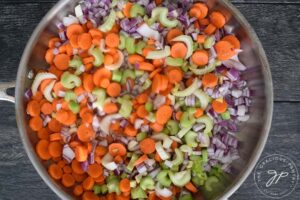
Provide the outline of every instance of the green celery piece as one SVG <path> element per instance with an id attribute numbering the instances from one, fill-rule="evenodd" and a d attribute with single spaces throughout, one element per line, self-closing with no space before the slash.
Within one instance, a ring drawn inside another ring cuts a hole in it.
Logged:
<path id="1" fill-rule="evenodd" d="M 76 101 L 77 97 L 74 91 L 66 91 L 65 93 L 64 100 L 68 102 L 71 101 Z"/>
<path id="2" fill-rule="evenodd" d="M 153 177 L 147 176 L 145 177 L 143 177 L 140 182 L 140 187 L 144 190 L 154 190 L 155 186 L 154 185 L 155 183 L 153 179 L 151 178 Z"/>
<path id="3" fill-rule="evenodd" d="M 80 78 L 77 76 L 68 72 L 64 72 L 61 77 L 61 83 L 63 86 L 64 87 L 68 89 L 72 89 L 76 87 L 79 87 L 81 84 L 82 83 Z"/>
<path id="4" fill-rule="evenodd" d="M 135 71 L 135 77 L 141 77 L 145 72 L 143 70 L 139 70 L 135 69 L 134 73 Z"/>
<path id="5" fill-rule="evenodd" d="M 207 149 L 203 149 L 205 150 L 202 150 L 202 154 L 203 162 L 206 163 L 208 162 L 208 154 Z"/>
<path id="6" fill-rule="evenodd" d="M 147 137 L 147 133 L 145 132 L 141 132 L 137 134 L 136 137 L 137 141 L 141 141 Z"/>
<path id="7" fill-rule="evenodd" d="M 212 131 L 213 127 L 214 124 L 212 119 L 206 115 L 204 115 L 202 116 L 196 120 L 198 124 L 199 123 L 204 123 L 206 127 L 205 126 L 204 133 L 207 134 Z"/>
<path id="8" fill-rule="evenodd" d="M 153 108 L 153 104 L 150 102 L 146 102 L 145 107 L 145 108 L 147 112 L 151 112 Z"/>
<path id="9" fill-rule="evenodd" d="M 136 161 L 139 157 L 138 155 L 134 154 L 133 154 L 130 161 L 129 162 L 127 166 L 127 170 L 132 171 L 134 167 L 134 165 Z"/>
<path id="10" fill-rule="evenodd" d="M 184 170 L 186 171 L 182 171 L 175 173 L 171 171 L 168 172 L 170 178 L 173 184 L 177 186 L 182 187 L 188 183 L 191 179 L 191 170 Z"/>
<path id="11" fill-rule="evenodd" d="M 178 58 L 168 57 L 166 59 L 166 63 L 168 66 L 179 67 L 183 65 L 184 64 L 184 60 L 182 58 Z"/>
<path id="12" fill-rule="evenodd" d="M 75 55 L 72 60 L 69 61 L 69 67 L 74 68 L 78 68 L 83 64 L 81 58 L 79 56 Z"/>
<path id="13" fill-rule="evenodd" d="M 93 63 L 94 66 L 96 67 L 100 67 L 104 62 L 104 55 L 100 49 L 101 48 L 98 48 L 94 47 L 94 48 L 89 50 L 89 54 L 91 54 L 94 58 L 95 59 Z"/>
<path id="14" fill-rule="evenodd" d="M 140 187 L 135 187 L 137 188 L 132 188 L 131 191 L 131 198 L 134 199 L 142 199 L 147 198 L 147 195 L 145 191 Z"/>
<path id="15" fill-rule="evenodd" d="M 146 42 L 142 41 L 139 41 L 136 45 L 136 52 L 141 55 L 142 53 L 143 48 L 147 45 Z"/>
<path id="16" fill-rule="evenodd" d="M 176 147 L 175 152 L 176 157 L 175 159 L 171 161 L 173 167 L 174 166 L 178 166 L 183 163 L 184 159 L 184 155 L 183 155 L 182 151 L 181 151 L 177 148 Z"/>
<path id="17" fill-rule="evenodd" d="M 149 88 L 151 86 L 152 82 L 150 79 L 147 79 L 144 84 L 143 83 L 142 89 L 145 90 Z"/>
<path id="18" fill-rule="evenodd" d="M 133 5 L 130 10 L 130 17 L 144 16 L 145 14 L 145 8 L 143 7 L 139 4 L 133 4 Z"/>
<path id="19" fill-rule="evenodd" d="M 94 88 L 92 92 L 92 94 L 96 96 L 96 100 L 97 99 L 95 103 L 96 107 L 100 110 L 103 110 L 103 106 L 106 98 L 106 91 L 104 89 L 100 88 Z"/>
<path id="20" fill-rule="evenodd" d="M 207 179 L 207 175 L 206 172 L 203 171 L 203 160 L 202 156 L 198 156 L 192 155 L 194 156 L 190 156 L 190 160 L 194 161 L 193 162 L 192 169 L 193 176 L 192 180 L 194 184 L 198 186 L 203 185 L 205 180 Z"/>
<path id="21" fill-rule="evenodd" d="M 204 111 L 205 110 L 211 100 L 211 97 L 202 90 L 200 89 L 196 89 L 198 90 L 195 90 L 193 94 L 197 97 L 200 102 L 201 107 Z"/>
<path id="22" fill-rule="evenodd" d="M 102 193 L 102 189 L 101 185 L 94 185 L 93 188 L 94 193 L 97 195 Z"/>
<path id="23" fill-rule="evenodd" d="M 157 174 L 156 179 L 160 185 L 161 184 L 163 186 L 167 187 L 171 187 L 170 186 L 172 182 L 170 179 L 168 173 L 169 175 L 169 170 L 163 170 L 161 171 Z"/>
<path id="24" fill-rule="evenodd" d="M 187 145 L 183 144 L 185 145 L 182 145 L 178 148 L 183 152 L 188 153 L 190 155 L 192 152 L 193 151 L 191 147 Z"/>
<path id="25" fill-rule="evenodd" d="M 196 121 L 196 119 L 195 119 L 193 114 L 190 114 L 189 112 L 184 112 L 182 115 L 181 119 L 180 117 L 180 124 L 182 128 L 187 128 L 193 126 L 193 125 Z"/>
<path id="26" fill-rule="evenodd" d="M 190 194 L 186 194 L 182 195 L 179 199 L 180 200 L 193 200 L 193 196 Z"/>
<path id="27" fill-rule="evenodd" d="M 162 131 L 162 133 L 163 133 L 167 135 L 169 135 L 170 132 L 168 128 L 166 127 L 164 127 Z"/>
<path id="28" fill-rule="evenodd" d="M 108 176 L 107 183 L 108 192 L 111 193 L 115 192 L 118 196 L 121 192 L 119 186 L 119 182 L 120 182 L 118 178 L 115 176 L 110 176 L 109 178 Z"/>
<path id="29" fill-rule="evenodd" d="M 158 50 L 149 52 L 147 56 L 146 55 L 146 59 L 161 59 L 165 58 L 170 55 L 170 47 L 168 46 L 164 46 L 166 47 L 162 50 Z"/>
<path id="30" fill-rule="evenodd" d="M 176 38 L 172 39 L 172 41 L 181 42 L 185 43 L 185 44 L 187 47 L 187 52 L 185 58 L 188 59 L 193 53 L 193 40 L 191 36 L 185 35 L 182 35 L 178 36 Z"/>
<path id="31" fill-rule="evenodd" d="M 121 105 L 121 107 L 119 111 L 119 114 L 123 116 L 121 117 L 127 118 L 129 117 L 132 111 L 132 108 L 133 106 L 131 101 L 127 99 L 123 98 L 118 98 L 118 101 Z"/>
<path id="32" fill-rule="evenodd" d="M 105 184 L 101 186 L 101 192 L 102 194 L 106 194 L 108 191 L 108 189 L 107 184 L 106 186 Z"/>
<path id="33" fill-rule="evenodd" d="M 164 7 L 157 7 L 152 10 L 151 17 L 148 21 L 149 24 L 153 24 L 155 21 L 159 20 L 160 23 L 164 26 L 168 28 L 176 27 L 178 23 L 178 20 L 175 19 L 173 20 L 168 19 L 168 9 Z"/>
<path id="34" fill-rule="evenodd" d="M 189 131 L 184 137 L 186 144 L 192 148 L 194 148 L 198 146 L 198 142 L 196 141 L 197 135 L 198 134 L 192 131 Z"/>
<path id="35" fill-rule="evenodd" d="M 130 69 L 125 69 L 127 70 L 124 70 L 121 81 L 121 84 L 125 84 L 128 78 L 135 80 L 136 76 L 135 77 L 135 72 L 134 71 Z"/>
<path id="36" fill-rule="evenodd" d="M 222 113 L 221 112 L 221 116 L 223 120 L 227 120 L 231 119 L 231 117 L 229 111 L 227 110 L 226 112 Z"/>
<path id="37" fill-rule="evenodd" d="M 177 134 L 178 137 L 181 138 L 193 127 L 191 125 L 190 127 L 184 128 L 181 129 Z"/>
<path id="38" fill-rule="evenodd" d="M 185 97 L 190 95 L 194 93 L 194 90 L 195 92 L 198 88 L 198 83 L 199 81 L 196 77 L 195 79 L 191 85 L 187 88 L 181 91 L 176 91 L 175 89 L 177 88 L 173 89 L 173 91 L 172 92 L 174 96 L 179 97 Z"/>
<path id="39" fill-rule="evenodd" d="M 116 19 L 116 12 L 112 9 L 111 8 L 109 16 L 106 19 L 104 23 L 105 24 L 103 24 L 98 27 L 99 30 L 103 32 L 107 32 L 110 31 L 115 23 Z"/>
<path id="40" fill-rule="evenodd" d="M 121 82 L 122 78 L 122 72 L 118 70 L 114 70 L 112 73 L 112 80 L 116 82 Z"/>
<path id="41" fill-rule="evenodd" d="M 70 110 L 75 114 L 79 113 L 80 109 L 80 105 L 77 103 L 73 101 L 70 101 L 68 105 Z"/>
<path id="42" fill-rule="evenodd" d="M 212 36 L 208 37 L 207 37 L 204 42 L 204 47 L 205 49 L 209 49 L 212 48 L 215 43 L 215 38 Z"/>
<path id="43" fill-rule="evenodd" d="M 125 43 L 125 47 L 129 55 L 130 54 L 134 54 L 136 51 L 135 39 L 130 37 L 127 37 Z"/>
<path id="44" fill-rule="evenodd" d="M 205 187 L 204 185 L 205 190 L 209 191 L 210 192 L 212 191 L 214 186 L 212 186 L 216 184 L 220 181 L 219 180 L 217 177 L 213 176 L 210 177 L 209 176 L 205 182 Z"/>
<path id="45" fill-rule="evenodd" d="M 118 47 L 121 51 L 122 50 L 125 48 L 126 40 L 126 36 L 122 34 L 120 34 L 120 42 Z"/>
<path id="46" fill-rule="evenodd" d="M 207 67 L 206 65 L 205 67 L 200 69 L 191 67 L 189 68 L 193 73 L 197 75 L 201 75 L 211 72 L 215 70 L 216 66 L 215 62 L 210 63 Z"/>

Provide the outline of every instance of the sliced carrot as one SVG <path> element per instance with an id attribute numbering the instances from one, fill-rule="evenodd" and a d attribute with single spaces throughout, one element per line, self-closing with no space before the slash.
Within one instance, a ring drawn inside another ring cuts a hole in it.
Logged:
<path id="1" fill-rule="evenodd" d="M 123 15 L 124 14 L 126 18 L 130 18 L 130 12 L 131 8 L 133 5 L 133 4 L 129 2 L 127 3 L 126 3 L 122 11 L 123 11 Z"/>
<path id="2" fill-rule="evenodd" d="M 155 69 L 154 65 L 148 62 L 142 62 L 139 64 L 139 68 L 140 70 L 149 71 L 153 71 Z"/>
<path id="3" fill-rule="evenodd" d="M 117 112 L 118 110 L 118 106 L 114 103 L 106 103 L 105 105 L 104 103 L 103 111 L 108 114 L 112 114 Z"/>
<path id="4" fill-rule="evenodd" d="M 53 62 L 54 56 L 55 56 L 53 52 L 53 49 L 49 49 L 46 51 L 45 58 L 45 59 L 48 64 L 52 64 Z"/>
<path id="5" fill-rule="evenodd" d="M 195 3 L 191 9 L 190 8 L 189 15 L 192 17 L 197 17 L 195 18 L 202 20 L 200 19 L 204 19 L 207 15 L 208 13 L 208 9 L 207 5 L 206 5 L 203 3 L 196 3 L 196 5 Z"/>
<path id="6" fill-rule="evenodd" d="M 163 124 L 167 123 L 167 122 L 172 116 L 172 112 L 173 112 L 171 107 L 166 105 L 161 106 L 157 111 L 156 114 L 156 122 L 163 125 Z"/>
<path id="7" fill-rule="evenodd" d="M 144 48 L 143 47 L 142 54 L 144 57 L 147 57 L 148 53 L 154 50 L 155 50 L 155 48 L 151 46 L 148 46 Z"/>
<path id="8" fill-rule="evenodd" d="M 175 69 L 170 69 L 172 70 L 168 71 L 167 76 L 170 83 L 179 83 L 183 78 L 183 72 L 179 69 L 181 68 L 173 68 Z"/>
<path id="9" fill-rule="evenodd" d="M 69 39 L 72 35 L 79 35 L 83 33 L 84 31 L 83 27 L 78 24 L 73 24 L 67 27 L 67 31 L 66 34 Z"/>
<path id="10" fill-rule="evenodd" d="M 204 29 L 204 33 L 208 35 L 212 35 L 216 30 L 216 27 L 212 24 L 210 24 Z"/>
<path id="11" fill-rule="evenodd" d="M 141 150 L 144 154 L 150 154 L 155 152 L 155 140 L 154 140 L 150 138 L 145 138 L 147 139 L 142 140 L 139 145 Z"/>
<path id="12" fill-rule="evenodd" d="M 178 143 L 175 141 L 173 141 L 171 145 L 171 147 L 174 151 L 178 146 Z"/>
<path id="13" fill-rule="evenodd" d="M 53 132 L 60 132 L 62 126 L 61 123 L 59 123 L 56 119 L 52 118 L 50 122 L 48 124 L 48 128 Z"/>
<path id="14" fill-rule="evenodd" d="M 68 112 L 62 109 L 56 112 L 56 120 L 61 123 L 63 123 L 68 120 L 68 116 L 69 118 L 68 113 Z"/>
<path id="15" fill-rule="evenodd" d="M 88 177 L 83 181 L 82 185 L 85 190 L 92 190 L 92 189 L 94 185 L 94 179 L 92 177 Z"/>
<path id="16" fill-rule="evenodd" d="M 79 35 L 78 40 L 78 45 L 81 49 L 86 50 L 87 50 L 91 47 L 92 43 L 92 36 L 88 33 L 81 33 L 83 34 Z"/>
<path id="17" fill-rule="evenodd" d="M 62 168 L 67 164 L 65 160 L 61 160 L 56 164 L 61 168 Z"/>
<path id="18" fill-rule="evenodd" d="M 28 102 L 26 112 L 27 110 L 27 114 L 29 114 L 29 115 L 34 117 L 35 116 L 39 116 L 41 110 L 39 102 L 35 100 L 32 100 Z"/>
<path id="19" fill-rule="evenodd" d="M 48 169 L 48 171 L 51 177 L 56 180 L 60 180 L 62 178 L 63 174 L 63 172 L 61 168 L 56 164 L 51 164 Z"/>
<path id="20" fill-rule="evenodd" d="M 133 65 L 137 63 L 144 62 L 145 59 L 143 59 L 145 58 L 137 54 L 131 54 L 133 55 L 129 55 L 128 58 L 128 62 Z"/>
<path id="21" fill-rule="evenodd" d="M 212 103 L 212 107 L 216 113 L 223 113 L 227 110 L 228 106 L 228 105 L 225 100 L 214 100 Z"/>
<path id="22" fill-rule="evenodd" d="M 73 172 L 74 172 L 80 175 L 85 173 L 82 168 L 80 164 L 80 162 L 79 162 L 75 159 L 74 158 L 71 164 L 71 165 Z"/>
<path id="23" fill-rule="evenodd" d="M 178 43 L 173 44 L 171 48 L 171 56 L 175 58 L 183 58 L 185 57 L 187 52 L 187 48 L 186 45 L 181 42 L 176 42 Z"/>
<path id="24" fill-rule="evenodd" d="M 206 18 L 204 19 L 199 20 L 199 24 L 203 26 L 206 26 L 210 24 L 209 19 Z"/>
<path id="25" fill-rule="evenodd" d="M 107 88 L 110 84 L 110 80 L 108 78 L 104 78 L 100 80 L 100 87 L 105 88 Z"/>
<path id="26" fill-rule="evenodd" d="M 83 188 L 82 185 L 76 185 L 73 190 L 73 194 L 76 196 L 80 196 L 83 192 Z"/>
<path id="27" fill-rule="evenodd" d="M 72 169 L 69 165 L 65 165 L 63 168 L 63 172 L 67 174 L 71 174 L 72 173 Z"/>
<path id="28" fill-rule="evenodd" d="M 228 35 L 223 38 L 221 39 L 224 41 L 226 41 L 233 45 L 234 48 L 236 49 L 240 49 L 241 47 L 240 41 L 239 40 L 236 36 L 232 35 Z"/>
<path id="29" fill-rule="evenodd" d="M 49 137 L 49 130 L 47 128 L 43 128 L 39 130 L 37 134 L 38 138 L 41 139 L 46 139 L 46 141 Z"/>
<path id="30" fill-rule="evenodd" d="M 202 83 L 205 88 L 215 88 L 213 87 L 217 86 L 218 82 L 218 77 L 216 75 L 212 73 L 207 73 L 209 74 L 205 74 L 202 78 Z"/>
<path id="31" fill-rule="evenodd" d="M 108 95 L 112 97 L 116 97 L 120 95 L 121 91 L 121 87 L 120 84 L 114 82 L 110 84 L 109 84 L 106 90 Z"/>
<path id="32" fill-rule="evenodd" d="M 151 87 L 153 93 L 159 93 L 160 91 L 161 86 L 162 82 L 161 76 L 160 74 L 156 74 L 153 78 L 152 87 L 151 85 L 152 89 Z"/>
<path id="33" fill-rule="evenodd" d="M 194 52 L 192 56 L 192 62 L 197 65 L 199 66 L 203 66 L 207 64 L 209 60 L 209 56 L 207 51 L 203 50 L 199 50 L 195 52 Z"/>
<path id="34" fill-rule="evenodd" d="M 43 128 L 43 123 L 42 119 L 38 116 L 34 116 L 36 117 L 32 117 L 29 121 L 29 125 L 32 130 L 37 131 L 38 131 Z"/>
<path id="35" fill-rule="evenodd" d="M 94 178 L 95 183 L 104 184 L 105 182 L 106 177 L 102 175 L 98 176 L 100 177 Z M 97 164 L 101 164 L 101 160 L 100 163 Z"/>
<path id="36" fill-rule="evenodd" d="M 180 121 L 178 120 L 180 120 L 183 113 L 182 111 L 177 111 L 175 115 L 176 120 Z"/>
<path id="37" fill-rule="evenodd" d="M 154 159 L 158 162 L 161 162 L 162 160 L 158 153 L 156 151 Z"/>
<path id="38" fill-rule="evenodd" d="M 93 81 L 96 86 L 100 86 L 101 80 L 104 78 L 108 78 L 110 80 L 112 76 L 112 72 L 103 67 L 103 68 L 98 69 L 93 75 Z"/>
<path id="39" fill-rule="evenodd" d="M 202 44 L 205 42 L 206 36 L 204 35 L 198 35 L 197 38 L 197 43 Z"/>
<path id="40" fill-rule="evenodd" d="M 91 140 L 95 138 L 96 134 L 91 126 L 83 124 L 79 126 L 77 132 L 78 139 L 83 142 L 90 142 Z"/>
<path id="41" fill-rule="evenodd" d="M 46 102 L 47 103 L 43 103 L 41 107 L 41 112 L 46 115 L 48 115 L 52 113 L 53 112 L 52 105 L 50 103 Z"/>
<path id="42" fill-rule="evenodd" d="M 220 41 L 216 43 L 214 47 L 215 47 L 217 54 L 218 59 L 222 61 L 227 60 L 234 56 L 236 54 L 234 50 L 234 47 L 230 42 L 226 41 Z"/>
<path id="43" fill-rule="evenodd" d="M 162 71 L 162 68 L 158 68 L 156 69 L 150 73 L 149 78 L 151 79 L 157 74 Z"/>
<path id="44" fill-rule="evenodd" d="M 59 54 L 55 56 L 54 61 L 55 66 L 60 70 L 67 70 L 69 66 L 70 57 L 66 54 Z"/>
<path id="45" fill-rule="evenodd" d="M 95 150 L 95 154 L 98 156 L 104 156 L 107 152 L 107 148 L 106 148 L 102 146 L 97 146 Z"/>
<path id="46" fill-rule="evenodd" d="M 137 110 L 137 115 L 138 117 L 143 119 L 144 118 L 148 116 L 148 111 L 146 110 L 144 105 L 142 105 L 138 107 Z"/>
<path id="47" fill-rule="evenodd" d="M 71 187 L 75 184 L 75 180 L 73 176 L 70 174 L 63 174 L 62 179 L 62 184 L 66 187 Z"/>
<path id="48" fill-rule="evenodd" d="M 150 124 L 150 128 L 155 132 L 157 133 L 162 131 L 164 127 L 164 126 L 156 122 Z"/>
<path id="49" fill-rule="evenodd" d="M 114 59 L 112 55 L 108 54 L 107 53 L 104 57 L 104 64 L 106 65 L 110 65 L 114 63 Z"/>
<path id="50" fill-rule="evenodd" d="M 78 41 L 79 35 L 71 35 L 69 39 L 70 43 L 70 44 L 72 47 L 73 48 L 77 48 L 75 49 L 79 48 Z"/>
<path id="51" fill-rule="evenodd" d="M 168 43 L 170 44 L 172 39 L 173 39 L 178 36 L 183 35 L 182 29 L 181 31 L 179 28 L 174 28 L 170 30 L 169 30 L 167 34 L 166 39 L 167 43 Z"/>
<path id="52" fill-rule="evenodd" d="M 119 35 L 115 33 L 111 33 L 107 34 L 105 38 L 105 42 L 106 46 L 110 47 L 111 48 L 117 48 L 119 44 L 120 40 Z"/>
<path id="53" fill-rule="evenodd" d="M 58 96 L 59 96 L 60 91 L 64 92 L 66 90 L 63 86 L 61 82 L 56 82 L 53 88 L 54 93 Z"/>
<path id="54" fill-rule="evenodd" d="M 163 66 L 164 64 L 164 59 L 153 59 L 152 64 L 157 68 L 159 68 Z"/>
<path id="55" fill-rule="evenodd" d="M 61 141 L 62 138 L 60 133 L 53 133 L 49 135 L 49 141 L 53 142 L 54 141 Z"/>
<path id="56" fill-rule="evenodd" d="M 201 117 L 204 113 L 203 109 L 199 108 L 198 108 L 194 114 L 195 117 L 197 118 Z"/>
<path id="57" fill-rule="evenodd" d="M 93 28 L 89 30 L 90 35 L 94 38 L 97 37 L 103 38 L 103 34 L 100 30 L 96 28 Z"/>
<path id="58" fill-rule="evenodd" d="M 95 60 L 96 59 L 92 56 L 88 56 L 90 57 L 86 57 L 82 59 L 83 64 L 85 65 L 91 63 L 93 63 Z"/>
<path id="59" fill-rule="evenodd" d="M 90 176 L 93 178 L 96 178 L 102 175 L 103 173 L 103 167 L 100 165 L 96 163 L 92 164 L 88 166 L 88 170 L 87 172 L 89 175 Z"/>
<path id="60" fill-rule="evenodd" d="M 128 125 L 125 127 L 124 134 L 130 137 L 132 137 L 136 136 L 137 132 L 137 131 L 132 125 Z"/>
<path id="61" fill-rule="evenodd" d="M 50 155 L 48 150 L 49 142 L 46 140 L 43 139 L 39 141 L 36 146 L 36 151 L 38 156 L 43 160 L 49 160 L 51 157 L 51 155 Z"/>
<path id="62" fill-rule="evenodd" d="M 58 157 L 62 155 L 62 146 L 60 142 L 54 141 L 52 142 L 50 142 L 48 148 L 49 154 L 53 157 Z"/>
<path id="63" fill-rule="evenodd" d="M 83 86 L 84 90 L 86 90 L 88 92 L 92 92 L 92 89 L 93 91 L 95 85 L 94 84 L 93 79 L 93 75 L 85 73 L 83 75 Z"/>
<path id="64" fill-rule="evenodd" d="M 136 97 L 137 102 L 140 104 L 144 104 L 148 101 L 149 95 L 147 93 L 143 93 L 139 95 Z"/>
<path id="65" fill-rule="evenodd" d="M 190 182 L 186 184 L 185 187 L 187 189 L 193 193 L 197 193 L 198 191 L 198 189 Z"/>
<path id="66" fill-rule="evenodd" d="M 113 143 L 109 145 L 109 153 L 113 156 L 118 156 L 116 155 L 125 156 L 127 152 L 127 151 L 125 147 L 122 143 Z"/>
<path id="67" fill-rule="evenodd" d="M 131 189 L 130 184 L 130 180 L 126 178 L 121 180 L 119 185 L 121 192 L 129 192 Z"/>
<path id="68" fill-rule="evenodd" d="M 76 147 L 75 152 L 75 157 L 77 161 L 82 162 L 86 161 L 88 156 L 88 151 L 86 147 L 84 146 L 79 145 L 79 146 Z"/>
<path id="69" fill-rule="evenodd" d="M 215 11 L 211 13 L 210 16 L 211 23 L 215 26 L 217 27 L 215 28 L 221 28 L 225 25 L 226 21 L 225 17 L 221 12 Z"/>
<path id="70" fill-rule="evenodd" d="M 136 160 L 134 164 L 134 166 L 138 166 L 139 165 L 148 159 L 147 155 L 145 154 L 143 155 Z"/>
<path id="71" fill-rule="evenodd" d="M 50 39 L 48 43 L 48 48 L 55 48 L 57 43 L 60 43 L 60 38 L 56 37 L 54 37 Z"/>

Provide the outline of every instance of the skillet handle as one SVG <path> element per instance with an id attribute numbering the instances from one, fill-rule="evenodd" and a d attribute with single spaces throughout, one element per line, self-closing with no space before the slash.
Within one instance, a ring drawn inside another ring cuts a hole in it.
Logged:
<path id="1" fill-rule="evenodd" d="M 0 83 L 0 101 L 6 101 L 10 102 L 15 103 L 15 97 L 11 96 L 7 94 L 7 89 L 11 88 L 15 88 L 16 83 L 14 82 L 10 82 L 6 83 Z"/>

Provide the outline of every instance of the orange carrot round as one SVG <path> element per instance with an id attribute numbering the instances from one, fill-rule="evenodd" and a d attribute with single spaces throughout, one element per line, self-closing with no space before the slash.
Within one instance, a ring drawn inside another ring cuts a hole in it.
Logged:
<path id="1" fill-rule="evenodd" d="M 217 54 L 218 59 L 222 61 L 227 60 L 234 56 L 236 54 L 234 50 L 234 47 L 230 42 L 226 41 L 220 41 L 215 44 L 215 47 Z"/>
<path id="2" fill-rule="evenodd" d="M 121 192 L 129 192 L 131 189 L 130 184 L 130 180 L 126 178 L 121 180 L 119 185 Z"/>
<path id="3" fill-rule="evenodd" d="M 192 56 L 192 62 L 197 65 L 199 66 L 203 66 L 207 64 L 209 60 L 209 56 L 207 51 L 203 50 L 199 50 L 195 52 L 194 52 Z"/>
<path id="4" fill-rule="evenodd" d="M 51 164 L 48 169 L 48 171 L 51 177 L 56 180 L 60 180 L 62 178 L 63 174 L 63 172 L 61 168 L 56 164 Z"/>
<path id="5" fill-rule="evenodd" d="M 217 86 L 218 82 L 218 77 L 216 75 L 212 73 L 207 73 L 209 74 L 205 74 L 202 78 L 202 83 L 205 88 L 215 88 L 213 87 Z"/>
<path id="6" fill-rule="evenodd" d="M 39 157 L 43 160 L 49 160 L 51 157 L 51 155 L 50 155 L 48 150 L 49 142 L 46 140 L 43 139 L 39 141 L 36 146 L 36 151 Z"/>
<path id="7" fill-rule="evenodd" d="M 86 147 L 84 146 L 79 145 L 79 147 L 78 145 L 75 149 L 75 157 L 78 162 L 83 162 L 87 160 L 88 155 L 88 151 Z"/>
<path id="8" fill-rule="evenodd" d="M 66 34 L 69 39 L 72 35 L 79 35 L 83 33 L 84 31 L 83 27 L 77 24 L 73 24 L 69 26 L 68 26 Z"/>
<path id="9" fill-rule="evenodd" d="M 232 35 L 228 35 L 223 38 L 221 39 L 224 41 L 226 41 L 233 45 L 234 48 L 236 49 L 240 49 L 241 47 L 240 41 L 239 40 L 236 36 Z"/>
<path id="10" fill-rule="evenodd" d="M 100 165 L 96 163 L 89 165 L 87 173 L 93 178 L 96 178 L 102 175 L 103 171 L 103 167 Z"/>
<path id="11" fill-rule="evenodd" d="M 168 79 L 170 83 L 179 83 L 183 78 L 183 73 L 179 68 L 175 68 L 170 70 L 169 70 L 167 74 Z"/>
<path id="12" fill-rule="evenodd" d="M 38 116 L 34 117 L 32 117 L 29 121 L 29 125 L 31 129 L 35 131 L 39 131 L 43 126 L 43 122 L 41 118 Z"/>
<path id="13" fill-rule="evenodd" d="M 145 138 L 147 139 L 142 140 L 139 145 L 141 150 L 144 154 L 150 154 L 155 152 L 155 140 L 154 140 L 150 138 Z"/>
<path id="14" fill-rule="evenodd" d="M 48 145 L 49 154 L 53 157 L 58 157 L 62 155 L 62 146 L 60 142 L 54 141 L 55 142 L 50 142 L 49 147 Z"/>
<path id="15" fill-rule="evenodd" d="M 212 103 L 212 107 L 216 113 L 224 113 L 227 109 L 228 105 L 225 100 L 214 100 Z"/>
<path id="16" fill-rule="evenodd" d="M 66 54 L 59 54 L 55 56 L 54 61 L 55 66 L 60 70 L 64 70 L 68 69 L 69 65 L 70 57 Z"/>
<path id="17" fill-rule="evenodd" d="M 132 137 L 136 136 L 137 132 L 137 131 L 132 125 L 128 125 L 125 127 L 124 134 L 130 137 Z"/>
<path id="18" fill-rule="evenodd" d="M 171 48 L 171 56 L 175 58 L 184 58 L 186 55 L 187 51 L 187 47 L 182 42 L 178 42 L 174 44 L 173 44 Z"/>
<path id="19" fill-rule="evenodd" d="M 103 111 L 108 114 L 112 114 L 117 112 L 118 110 L 118 106 L 114 103 L 106 103 L 103 108 Z"/>
<path id="20" fill-rule="evenodd" d="M 53 112 L 52 105 L 49 103 L 48 102 L 44 103 L 41 107 L 41 112 L 46 115 L 48 115 L 52 113 Z"/>
<path id="21" fill-rule="evenodd" d="M 215 11 L 211 13 L 210 16 L 211 23 L 218 28 L 222 28 L 225 25 L 226 21 L 225 16 L 221 13 L 217 11 Z"/>
<path id="22" fill-rule="evenodd" d="M 88 33 L 84 33 L 80 35 L 79 34 L 78 41 L 78 45 L 81 49 L 86 50 L 87 50 L 91 47 L 92 43 L 92 38 L 90 34 Z"/>
<path id="23" fill-rule="evenodd" d="M 114 82 L 110 84 L 109 84 L 106 91 L 107 91 L 107 94 L 112 97 L 116 97 L 120 95 L 121 91 L 121 87 L 120 84 Z"/>
<path id="24" fill-rule="evenodd" d="M 108 47 L 113 48 L 117 48 L 119 44 L 120 40 L 119 36 L 117 35 L 119 34 L 113 33 L 109 33 L 105 38 L 105 43 Z"/>
<path id="25" fill-rule="evenodd" d="M 171 43 L 171 40 L 178 36 L 183 35 L 183 32 L 178 28 L 174 28 L 170 30 L 169 30 L 167 34 L 166 39 L 167 43 Z"/>
<path id="26" fill-rule="evenodd" d="M 112 156 L 116 156 L 118 155 L 122 156 L 126 155 L 127 151 L 125 147 L 122 143 L 113 143 L 109 145 L 109 152 Z"/>
<path id="27" fill-rule="evenodd" d="M 76 196 L 80 196 L 83 192 L 83 188 L 82 185 L 76 185 L 73 190 L 73 194 Z"/>
<path id="28" fill-rule="evenodd" d="M 92 127 L 90 126 L 88 126 L 84 124 L 83 124 L 79 126 L 77 131 L 77 135 L 80 141 L 81 140 L 83 142 L 88 142 L 92 140 L 93 138 L 94 140 L 95 135 L 96 135 Z"/>
<path id="29" fill-rule="evenodd" d="M 74 172 L 81 175 L 82 174 L 84 174 L 84 172 L 82 168 L 81 167 L 80 163 L 75 159 L 74 158 L 71 164 L 71 165 L 73 172 Z"/>
<path id="30" fill-rule="evenodd" d="M 82 185 L 85 190 L 92 190 L 92 189 L 94 185 L 94 179 L 92 177 L 88 177 L 83 181 Z"/>
<path id="31" fill-rule="evenodd" d="M 164 124 L 168 122 L 167 121 L 172 117 L 172 112 L 173 112 L 170 106 L 164 105 L 162 106 L 157 110 L 156 115 L 156 122 L 160 124 Z"/>
<path id="32" fill-rule="evenodd" d="M 39 102 L 35 100 L 32 100 L 28 102 L 27 107 L 27 113 L 31 116 L 39 116 L 41 110 Z"/>
<path id="33" fill-rule="evenodd" d="M 75 184 L 75 180 L 73 176 L 70 174 L 63 174 L 62 179 L 62 184 L 66 187 L 71 187 Z"/>

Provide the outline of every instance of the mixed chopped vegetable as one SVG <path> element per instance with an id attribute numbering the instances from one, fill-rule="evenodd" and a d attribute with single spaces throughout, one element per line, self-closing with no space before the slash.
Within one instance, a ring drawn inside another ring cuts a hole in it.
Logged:
<path id="1" fill-rule="evenodd" d="M 27 101 L 27 112 L 30 117 L 29 126 L 37 135 L 36 151 L 38 156 L 49 163 L 48 172 L 52 178 L 73 190 L 73 194 L 85 200 L 96 199 L 168 199 L 191 200 L 194 193 L 216 192 L 222 183 L 222 177 L 231 172 L 230 163 L 239 158 L 236 134 L 238 130 L 237 123 L 249 120 L 250 92 L 246 81 L 242 79 L 241 72 L 247 68 L 239 61 L 238 53 L 242 52 L 240 42 L 226 23 L 226 17 L 218 10 L 210 11 L 206 4 L 189 0 L 180 1 L 142 0 L 127 1 L 123 0 L 85 0 L 76 6 L 74 15 L 66 16 L 58 25 L 58 37 L 50 38 L 45 58 L 50 67 L 34 72 L 35 76 L 31 87 L 25 94 Z"/>

